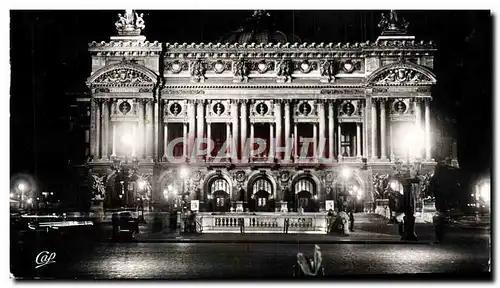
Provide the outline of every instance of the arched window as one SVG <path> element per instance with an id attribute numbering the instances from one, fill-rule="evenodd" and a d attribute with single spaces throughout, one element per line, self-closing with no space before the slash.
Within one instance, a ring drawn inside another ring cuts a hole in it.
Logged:
<path id="1" fill-rule="evenodd" d="M 230 186 L 228 182 L 223 178 L 216 178 L 211 182 L 210 187 L 210 192 L 209 196 L 212 200 L 213 211 L 221 212 L 225 212 L 229 211 L 230 205 L 229 201 L 230 193 Z"/>
<path id="2" fill-rule="evenodd" d="M 265 211 L 269 210 L 268 203 L 269 199 L 272 198 L 273 190 L 272 186 L 269 180 L 265 178 L 259 178 L 253 183 L 252 190 L 252 195 L 254 196 L 255 204 L 255 210 L 258 211 Z"/>
<path id="3" fill-rule="evenodd" d="M 295 191 L 297 194 L 304 191 L 308 192 L 312 195 L 315 194 L 315 186 L 311 179 L 307 178 L 303 178 L 296 182 L 295 187 Z"/>
<path id="4" fill-rule="evenodd" d="M 252 193 L 254 194 L 260 191 L 265 191 L 270 194 L 272 194 L 272 186 L 270 182 L 268 180 L 264 178 L 260 178 L 254 182 L 253 189 Z"/>
<path id="5" fill-rule="evenodd" d="M 213 193 L 220 191 L 223 191 L 227 193 L 228 195 L 230 192 L 229 185 L 227 181 L 223 178 L 218 178 L 214 180 L 213 180 L 210 186 L 210 192 Z"/>
<path id="6" fill-rule="evenodd" d="M 297 208 L 302 208 L 307 212 L 311 212 L 312 207 L 310 207 L 312 203 L 310 201 L 312 197 L 316 194 L 316 190 L 315 183 L 309 178 L 300 178 L 295 184 L 294 188 L 297 199 Z"/>

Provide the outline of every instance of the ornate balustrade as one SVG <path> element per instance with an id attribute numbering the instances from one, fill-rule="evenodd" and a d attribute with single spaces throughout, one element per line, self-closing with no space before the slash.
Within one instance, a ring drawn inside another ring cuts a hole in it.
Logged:
<path id="1" fill-rule="evenodd" d="M 285 229 L 285 219 L 288 219 L 288 233 L 306 233 L 325 234 L 327 225 L 326 222 L 326 215 L 321 213 L 270 213 L 266 212 L 246 213 L 226 213 L 222 214 L 201 212 L 197 214 L 197 219 L 201 224 L 204 233 L 241 233 L 240 223 L 242 218 L 243 220 L 245 233 L 284 233 Z"/>

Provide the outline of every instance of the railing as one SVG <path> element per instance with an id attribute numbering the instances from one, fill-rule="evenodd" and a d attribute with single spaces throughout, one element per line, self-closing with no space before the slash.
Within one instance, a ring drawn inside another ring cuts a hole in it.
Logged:
<path id="1" fill-rule="evenodd" d="M 322 213 L 271 213 L 267 212 L 245 213 L 227 213 L 221 214 L 202 212 L 197 214 L 197 221 L 201 223 L 201 228 L 204 233 L 240 233 L 244 231 L 244 233 L 283 233 L 285 229 L 286 218 L 288 221 L 288 233 L 326 233 L 326 215 Z M 243 222 L 243 228 L 240 226 Z"/>

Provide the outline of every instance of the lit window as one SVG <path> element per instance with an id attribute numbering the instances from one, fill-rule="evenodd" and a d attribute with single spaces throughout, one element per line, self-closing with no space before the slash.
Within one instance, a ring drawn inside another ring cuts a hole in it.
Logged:
<path id="1" fill-rule="evenodd" d="M 218 207 L 222 207 L 224 206 L 224 202 L 225 198 L 219 197 L 217 198 L 216 199 L 217 205 Z"/>
<path id="2" fill-rule="evenodd" d="M 260 207 L 264 207 L 266 204 L 267 199 L 265 198 L 258 198 L 258 206 Z"/>

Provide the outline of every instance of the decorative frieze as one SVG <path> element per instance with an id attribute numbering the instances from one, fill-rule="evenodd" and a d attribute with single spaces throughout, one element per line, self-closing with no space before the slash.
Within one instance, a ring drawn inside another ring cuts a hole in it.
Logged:
<path id="1" fill-rule="evenodd" d="M 189 70 L 189 63 L 186 61 L 180 61 L 176 60 L 174 61 L 166 61 L 165 64 L 165 70 L 170 72 L 174 74 L 177 74 L 183 71 L 185 71 Z"/>
<path id="2" fill-rule="evenodd" d="M 278 75 L 277 82 L 291 82 L 292 80 L 292 75 L 294 71 L 295 66 L 291 60 L 289 59 L 282 59 L 277 63 L 276 72 L 277 77 Z"/>
<path id="3" fill-rule="evenodd" d="M 207 68 L 207 63 L 199 59 L 191 62 L 190 73 L 192 82 L 204 82 L 206 78 L 205 75 Z"/>
<path id="4" fill-rule="evenodd" d="M 121 68 L 120 69 L 116 69 L 105 73 L 94 80 L 94 84 L 131 85 L 149 84 L 153 82 L 151 80 L 145 73 L 140 72 L 133 69 Z"/>
<path id="5" fill-rule="evenodd" d="M 320 94 L 334 94 L 338 95 L 351 94 L 365 94 L 365 89 L 353 88 L 346 88 L 344 89 L 321 89 Z"/>

